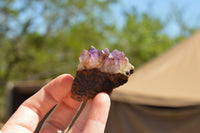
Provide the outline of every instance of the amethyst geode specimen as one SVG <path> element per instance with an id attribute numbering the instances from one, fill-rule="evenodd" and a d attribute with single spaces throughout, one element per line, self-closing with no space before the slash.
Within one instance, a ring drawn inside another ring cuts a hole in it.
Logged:
<path id="1" fill-rule="evenodd" d="M 114 50 L 111 54 L 108 49 L 109 48 L 106 48 L 102 50 L 97 50 L 95 47 L 91 46 L 92 47 L 88 50 L 83 50 L 79 58 L 79 63 L 75 78 L 73 82 L 71 93 L 72 91 L 72 93 L 71 97 L 76 100 L 79 101 L 85 101 L 89 99 L 92 99 L 97 93 L 101 92 L 105 92 L 109 94 L 111 93 L 113 89 L 127 82 L 128 81 L 128 77 L 134 72 L 134 66 L 132 66 L 129 62 L 128 58 L 126 57 L 124 53 L 117 50 Z"/>

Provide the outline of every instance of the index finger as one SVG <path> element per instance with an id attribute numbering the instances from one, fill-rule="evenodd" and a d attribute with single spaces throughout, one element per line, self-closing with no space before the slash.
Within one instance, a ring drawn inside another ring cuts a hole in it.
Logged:
<path id="1" fill-rule="evenodd" d="M 68 94 L 71 88 L 73 78 L 72 76 L 67 74 L 63 74 L 50 82 L 41 89 L 35 94 L 23 103 L 8 121 L 2 128 L 2 132 L 20 132 L 27 133 L 34 132 L 40 120 L 44 117 L 46 113 L 58 103 Z"/>

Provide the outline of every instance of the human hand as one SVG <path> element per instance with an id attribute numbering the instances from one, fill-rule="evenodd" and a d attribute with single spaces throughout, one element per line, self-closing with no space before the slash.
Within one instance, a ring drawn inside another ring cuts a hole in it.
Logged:
<path id="1" fill-rule="evenodd" d="M 24 102 L 11 117 L 3 127 L 2 126 L 1 132 L 6 133 L 30 133 L 34 132 L 38 124 L 46 114 L 52 108 L 57 104 L 57 106 L 46 120 L 43 125 L 40 131 L 42 133 L 55 133 L 57 132 L 62 133 L 68 127 L 70 123 L 80 106 L 81 102 L 76 101 L 70 98 L 71 92 L 71 88 L 73 80 L 73 77 L 67 74 L 62 74 L 64 75 L 59 76 L 46 85 L 42 88 L 35 94 Z M 108 95 L 104 93 L 100 93 L 93 99 L 88 101 L 86 106 L 72 127 L 69 131 L 69 133 L 83 133 L 81 132 L 90 133 L 104 133 L 105 126 L 107 119 L 110 106 L 110 99 Z"/>

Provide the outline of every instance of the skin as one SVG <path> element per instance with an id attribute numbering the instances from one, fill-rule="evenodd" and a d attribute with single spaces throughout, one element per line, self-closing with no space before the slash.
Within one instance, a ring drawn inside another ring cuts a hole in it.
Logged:
<path id="1" fill-rule="evenodd" d="M 7 133 L 33 133 L 37 126 L 40 121 L 51 108 L 57 105 L 53 112 L 51 114 L 46 120 L 43 125 L 40 132 L 43 133 L 62 133 L 67 128 L 74 116 L 77 112 L 81 104 L 82 103 L 74 100 L 70 98 L 71 92 L 71 88 L 73 80 L 72 75 L 64 74 L 59 76 L 50 82 L 42 88 L 35 94 L 24 102 L 20 106 L 17 111 L 16 111 L 2 128 L 0 132 Z M 109 96 L 105 93 L 98 93 L 94 99 L 88 101 L 86 106 L 72 127 L 69 131 L 69 133 L 103 133 L 105 128 L 110 106 L 110 100 Z"/>

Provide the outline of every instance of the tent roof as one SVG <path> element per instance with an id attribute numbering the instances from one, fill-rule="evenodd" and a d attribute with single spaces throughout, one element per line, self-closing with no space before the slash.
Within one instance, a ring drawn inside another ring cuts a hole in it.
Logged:
<path id="1" fill-rule="evenodd" d="M 200 104 L 200 30 L 193 35 L 182 42 L 180 44 L 176 45 L 165 53 L 158 57 L 154 59 L 140 68 L 130 78 L 128 83 L 115 90 L 112 95 L 112 99 L 121 101 L 126 102 L 131 102 L 142 104 L 162 106 L 170 106 L 174 107 L 179 106 L 184 106 Z"/>

